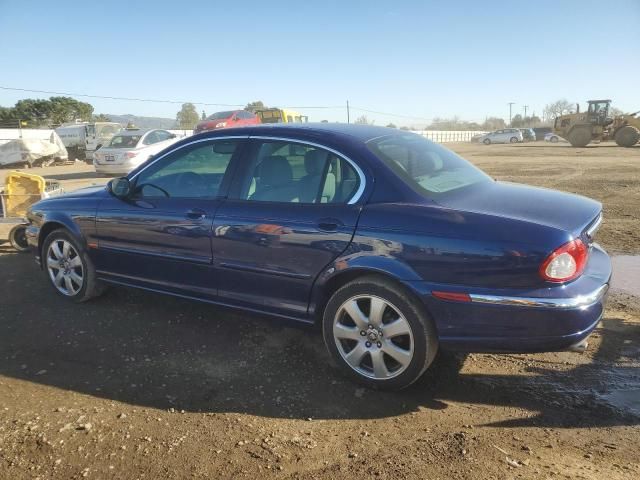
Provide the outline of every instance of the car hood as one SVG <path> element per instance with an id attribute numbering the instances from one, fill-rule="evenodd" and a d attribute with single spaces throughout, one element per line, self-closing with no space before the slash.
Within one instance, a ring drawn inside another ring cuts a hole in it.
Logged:
<path id="1" fill-rule="evenodd" d="M 73 198 L 81 198 L 98 196 L 101 193 L 106 191 L 105 185 L 98 185 L 94 186 L 86 187 L 71 191 L 59 196 L 48 199 L 45 201 L 53 201 L 57 198 L 66 198 L 64 199 Z"/>
<path id="2" fill-rule="evenodd" d="M 561 230 L 577 236 L 595 219 L 602 209 L 602 205 L 596 201 L 582 196 L 544 188 L 535 187 L 519 184 L 495 181 L 476 185 L 468 189 L 462 189 L 450 195 L 444 195 L 436 199 L 437 203 L 444 207 L 500 217 L 510 218 L 522 221 L 543 225 Z"/>

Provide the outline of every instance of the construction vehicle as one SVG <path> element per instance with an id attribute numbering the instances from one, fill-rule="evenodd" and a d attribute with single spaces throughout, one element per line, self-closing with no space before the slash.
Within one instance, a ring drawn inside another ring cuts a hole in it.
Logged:
<path id="1" fill-rule="evenodd" d="M 592 140 L 602 140 L 608 137 L 609 127 L 614 121 L 609 115 L 609 111 L 611 100 L 588 100 L 588 108 L 586 112 L 580 112 L 579 103 L 577 106 L 577 112 L 558 116 L 555 120 L 553 130 L 555 134 L 567 140 L 574 147 L 584 147 L 589 144 Z"/>
<path id="2" fill-rule="evenodd" d="M 587 112 L 581 112 L 578 104 L 576 108 L 576 112 L 559 116 L 555 119 L 553 133 L 567 140 L 574 147 L 584 147 L 592 141 L 614 140 L 621 147 L 631 147 L 640 141 L 640 111 L 634 113 L 621 115 L 611 118 L 609 112 L 611 100 L 589 100 Z"/>
<path id="3" fill-rule="evenodd" d="M 610 127 L 610 138 L 614 139 L 617 145 L 624 147 L 631 147 L 637 144 L 640 140 L 640 111 L 629 114 L 626 114 L 615 117 Z"/>

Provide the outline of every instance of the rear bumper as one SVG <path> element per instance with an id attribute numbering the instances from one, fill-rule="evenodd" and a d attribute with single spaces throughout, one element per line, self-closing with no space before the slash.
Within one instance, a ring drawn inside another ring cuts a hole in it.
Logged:
<path id="1" fill-rule="evenodd" d="M 127 162 L 118 164 L 108 163 L 98 163 L 94 160 L 93 164 L 97 173 L 106 174 L 123 175 L 127 174 L 138 166 L 139 166 L 140 162 L 132 163 L 134 162 Z"/>
<path id="2" fill-rule="evenodd" d="M 417 281 L 411 286 L 418 291 L 435 322 L 442 349 L 473 352 L 536 352 L 564 350 L 584 340 L 597 326 L 603 314 L 611 275 L 611 263 L 607 254 L 599 246 L 593 245 L 587 269 L 580 278 L 567 284 L 528 291 L 517 291 L 506 289 L 475 291 L 457 287 L 458 291 L 469 293 L 471 302 L 461 302 L 442 300 L 431 296 L 431 290 L 446 290 L 448 286 L 435 286 L 419 285 Z"/>

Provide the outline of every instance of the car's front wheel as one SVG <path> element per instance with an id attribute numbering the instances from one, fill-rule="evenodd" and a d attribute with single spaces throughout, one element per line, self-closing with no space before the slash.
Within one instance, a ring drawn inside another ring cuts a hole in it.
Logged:
<path id="1" fill-rule="evenodd" d="M 483 140 L 483 142 L 485 145 L 489 145 L 491 144 L 491 140 L 487 138 Z"/>
<path id="2" fill-rule="evenodd" d="M 510 139 L 510 143 L 517 143 L 518 141 L 517 137 L 511 137 Z"/>
<path id="3" fill-rule="evenodd" d="M 66 230 L 58 229 L 50 233 L 45 240 L 42 252 L 42 258 L 44 269 L 51 284 L 57 292 L 66 298 L 78 303 L 85 301 L 102 293 L 104 287 L 96 278 L 95 267 L 86 252 L 79 244 Z"/>
<path id="4" fill-rule="evenodd" d="M 418 379 L 433 361 L 438 349 L 437 334 L 432 321 L 421 304 L 399 285 L 379 277 L 367 276 L 350 282 L 339 289 L 332 295 L 325 308 L 323 319 L 323 333 L 326 346 L 332 358 L 345 373 L 353 379 L 373 388 L 398 390 L 407 387 Z"/>

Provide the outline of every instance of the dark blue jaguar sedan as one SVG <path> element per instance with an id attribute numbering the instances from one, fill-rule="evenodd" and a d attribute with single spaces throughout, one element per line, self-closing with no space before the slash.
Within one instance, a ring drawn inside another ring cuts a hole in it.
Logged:
<path id="1" fill-rule="evenodd" d="M 29 214 L 28 240 L 54 290 L 75 303 L 100 295 L 107 283 L 134 287 L 321 326 L 328 352 L 346 374 L 372 387 L 399 389 L 421 377 L 440 349 L 473 352 L 532 352 L 582 348 L 601 317 L 611 272 L 610 258 L 593 240 L 601 220 L 601 203 L 580 196 L 494 180 L 456 154 L 417 135 L 393 129 L 353 125 L 307 124 L 246 127 L 204 133 L 177 142 L 125 177 L 112 180 L 107 187 L 85 189 L 37 203 Z"/>

